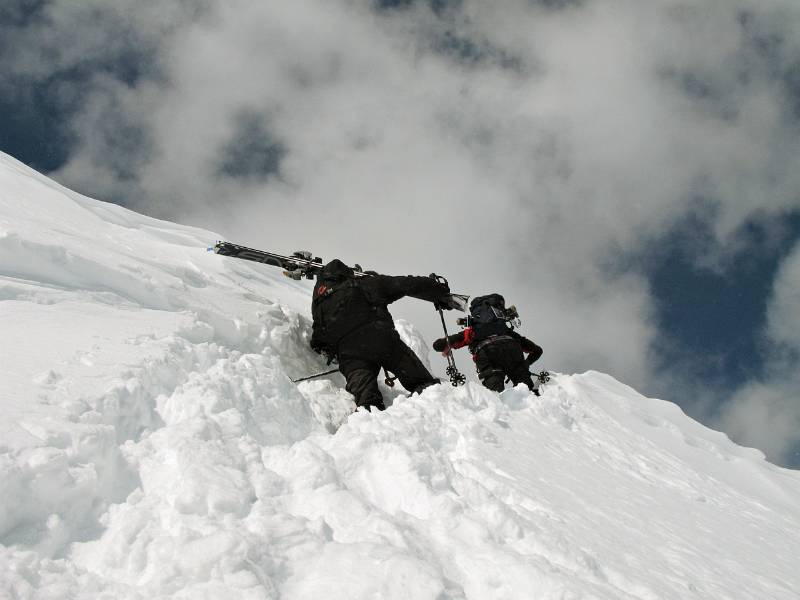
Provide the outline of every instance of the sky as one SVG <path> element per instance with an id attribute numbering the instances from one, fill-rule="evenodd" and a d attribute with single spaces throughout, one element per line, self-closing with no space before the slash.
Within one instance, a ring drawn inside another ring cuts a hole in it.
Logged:
<path id="1" fill-rule="evenodd" d="M 652 4 L 629 0 L 378 1 L 370 0 L 238 1 L 194 0 L 7 0 L 0 8 L 0 149 L 80 192 L 157 217 L 208 228 L 235 242 L 280 252 L 302 248 L 388 273 L 444 273 L 453 289 L 474 295 L 498 291 L 519 308 L 525 333 L 546 349 L 541 365 L 559 372 L 596 370 L 610 373 L 644 393 L 676 402 L 690 415 L 765 453 L 777 464 L 800 466 L 800 176 L 800 7 L 792 0 L 664 0 Z M 436 334 L 435 314 L 418 304 L 403 300 L 395 314 L 417 321 L 428 338 Z"/>

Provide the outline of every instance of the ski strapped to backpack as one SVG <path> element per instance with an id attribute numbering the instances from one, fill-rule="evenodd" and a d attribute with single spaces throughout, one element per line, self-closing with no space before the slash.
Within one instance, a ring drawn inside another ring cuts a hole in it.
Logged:
<path id="1" fill-rule="evenodd" d="M 312 254 L 307 251 L 297 251 L 290 256 L 286 256 L 243 246 L 224 241 L 217 241 L 214 246 L 208 248 L 208 251 L 212 251 L 217 254 L 276 266 L 283 269 L 283 274 L 298 281 L 303 278 L 313 279 L 323 266 L 322 258 L 318 257 L 312 258 Z M 356 276 L 365 276 L 360 268 L 354 271 Z"/>
<path id="2" fill-rule="evenodd" d="M 208 251 L 224 256 L 232 257 L 276 266 L 283 269 L 284 275 L 295 280 L 312 279 L 320 272 L 324 265 L 323 259 L 319 257 L 312 257 L 312 253 L 308 251 L 297 251 L 288 256 L 246 247 L 225 241 L 217 241 L 214 246 L 208 247 Z M 450 293 L 449 302 L 450 307 L 464 312 L 467 308 L 468 295 Z M 369 277 L 378 274 L 373 271 L 364 271 L 360 265 L 356 264 L 353 273 L 355 277 Z"/>

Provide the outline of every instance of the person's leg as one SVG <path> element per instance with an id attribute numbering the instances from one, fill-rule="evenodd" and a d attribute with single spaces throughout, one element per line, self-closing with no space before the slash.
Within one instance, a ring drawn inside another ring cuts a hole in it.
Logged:
<path id="1" fill-rule="evenodd" d="M 357 406 L 373 406 L 383 411 L 385 407 L 377 382 L 380 366 L 363 360 L 342 358 L 340 364 L 340 370 L 346 378 L 346 390 L 353 395 Z"/>
<path id="2" fill-rule="evenodd" d="M 491 350 L 491 346 L 486 346 L 478 351 L 475 357 L 476 369 L 480 380 L 484 386 L 493 391 L 499 392 L 503 391 L 505 384 L 505 373 L 494 360 L 494 354 Z"/>
<path id="3" fill-rule="evenodd" d="M 487 369 L 489 370 L 479 371 L 478 374 L 479 378 L 485 387 L 493 391 L 502 392 L 505 388 L 505 373 L 500 369 Z"/>
<path id="4" fill-rule="evenodd" d="M 518 366 L 509 371 L 509 376 L 512 382 L 515 386 L 520 383 L 524 383 L 534 394 L 539 395 L 538 389 L 532 378 L 531 374 L 526 363 L 523 362 L 522 367 Z"/>
<path id="5" fill-rule="evenodd" d="M 495 360 L 516 387 L 519 383 L 524 383 L 529 389 L 538 395 L 538 391 L 532 379 L 528 364 L 525 360 L 523 352 L 519 343 L 515 341 L 509 341 L 497 346 Z"/>
<path id="6" fill-rule="evenodd" d="M 398 336 L 393 345 L 392 351 L 384 365 L 389 371 L 396 375 L 403 387 L 410 392 L 419 392 L 426 387 L 441 382 L 431 374 L 418 357 Z"/>

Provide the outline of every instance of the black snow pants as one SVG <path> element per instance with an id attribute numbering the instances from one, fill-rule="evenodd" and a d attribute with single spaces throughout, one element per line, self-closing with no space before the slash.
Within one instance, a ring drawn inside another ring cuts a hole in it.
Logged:
<path id="1" fill-rule="evenodd" d="M 487 389 L 499 392 L 505 388 L 505 378 L 509 377 L 514 385 L 525 383 L 531 391 L 537 391 L 532 379 L 528 364 L 526 363 L 520 343 L 513 339 L 506 338 L 485 345 L 479 348 L 474 356 L 479 378 Z"/>
<path id="2" fill-rule="evenodd" d="M 410 392 L 418 392 L 426 387 L 440 382 L 438 378 L 433 377 L 417 356 L 400 338 L 392 323 L 377 321 L 366 325 L 349 334 L 340 343 L 338 349 L 339 369 L 346 378 L 346 390 L 354 395 L 356 406 L 373 406 L 381 410 L 386 409 L 379 389 L 377 380 L 381 367 L 396 375 L 403 387 Z"/>

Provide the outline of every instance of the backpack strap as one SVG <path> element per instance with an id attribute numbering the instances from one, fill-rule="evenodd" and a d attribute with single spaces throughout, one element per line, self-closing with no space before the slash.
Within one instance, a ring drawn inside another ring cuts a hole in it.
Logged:
<path id="1" fill-rule="evenodd" d="M 514 340 L 514 338 L 508 335 L 492 335 L 476 344 L 471 349 L 472 353 L 475 354 L 481 349 L 487 346 L 501 341 L 510 340 Z"/>

